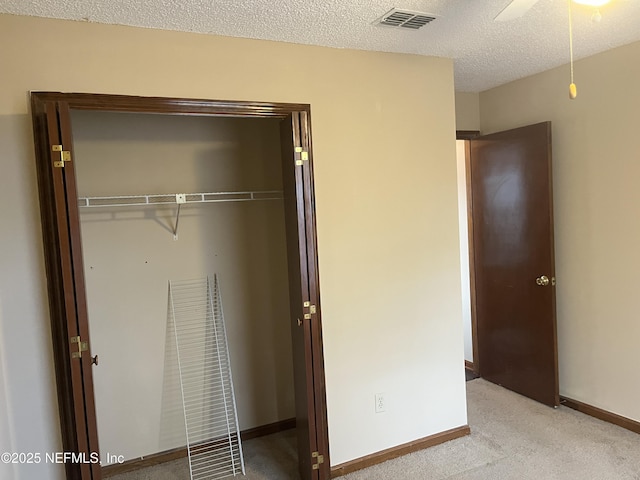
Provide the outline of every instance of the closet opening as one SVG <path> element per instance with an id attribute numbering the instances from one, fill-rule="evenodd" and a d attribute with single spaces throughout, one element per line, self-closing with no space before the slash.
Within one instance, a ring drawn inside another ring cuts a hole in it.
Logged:
<path id="1" fill-rule="evenodd" d="M 32 103 L 56 373 L 64 450 L 98 456 L 103 465 L 92 463 L 66 464 L 67 479 L 98 479 L 186 456 L 184 388 L 168 291 L 169 282 L 209 278 L 221 303 L 233 382 L 236 426 L 243 440 L 280 432 L 275 440 L 285 447 L 284 456 L 298 456 L 293 466 L 304 480 L 329 478 L 328 443 L 317 263 L 309 105 L 277 104 L 58 93 L 32 93 Z M 213 384 L 203 385 L 197 401 L 207 404 L 215 393 Z M 211 419 L 203 406 L 198 413 L 204 422 Z"/>

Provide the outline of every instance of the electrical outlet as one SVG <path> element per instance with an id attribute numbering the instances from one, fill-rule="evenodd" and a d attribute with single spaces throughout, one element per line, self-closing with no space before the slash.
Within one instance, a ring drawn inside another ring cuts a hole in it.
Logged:
<path id="1" fill-rule="evenodd" d="M 385 398 L 383 393 L 378 393 L 376 394 L 375 395 L 375 413 L 380 413 L 385 412 Z"/>

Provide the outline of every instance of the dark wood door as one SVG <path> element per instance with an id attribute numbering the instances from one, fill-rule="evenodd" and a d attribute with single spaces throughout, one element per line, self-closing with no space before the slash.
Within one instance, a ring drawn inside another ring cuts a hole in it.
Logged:
<path id="1" fill-rule="evenodd" d="M 309 295 L 311 307 L 311 339 L 315 413 L 315 431 L 319 457 L 312 457 L 312 462 L 318 465 L 320 480 L 331 478 L 329 450 L 326 397 L 326 393 L 322 331 L 322 312 L 320 304 L 318 264 L 315 216 L 315 201 L 310 121 L 308 112 L 302 110 L 299 114 L 300 122 L 300 139 L 303 152 L 307 152 L 307 158 L 300 167 L 303 173 L 305 211 L 306 213 L 306 227 L 307 265 L 309 289 Z"/>
<path id="2" fill-rule="evenodd" d="M 471 140 L 470 159 L 474 271 L 479 373 L 485 379 L 550 406 L 559 405 L 556 328 L 551 165 L 551 124 L 547 122 L 483 136 Z"/>
<path id="3" fill-rule="evenodd" d="M 72 437 L 76 452 L 84 454 L 85 461 L 67 463 L 67 478 L 87 480 L 101 480 L 101 473 L 93 385 L 91 355 L 82 252 L 80 237 L 78 207 L 69 108 L 65 102 L 46 102 L 43 106 L 46 125 L 46 140 L 43 146 L 49 154 L 43 158 L 48 158 L 47 164 L 41 166 L 41 178 L 48 174 L 55 215 L 55 224 L 50 224 L 50 230 L 44 234 L 52 240 L 48 248 L 56 244 L 55 265 L 47 264 L 49 277 L 57 271 L 62 280 L 61 284 L 49 281 L 51 307 L 56 318 L 53 325 L 59 344 L 58 354 L 65 357 L 59 360 L 68 366 L 67 382 L 71 392 L 71 400 L 67 406 L 61 405 L 61 409 L 68 408 L 67 414 L 73 417 L 73 428 L 67 432 L 63 431 L 63 435 Z"/>
<path id="4" fill-rule="evenodd" d="M 317 301 L 312 295 L 310 277 L 310 273 L 308 252 L 311 240 L 307 226 L 311 219 L 307 215 L 308 190 L 309 180 L 308 150 L 302 144 L 300 113 L 294 113 L 281 122 L 281 136 L 287 253 L 290 289 L 290 315 L 294 369 L 294 378 L 299 472 L 303 480 L 311 480 L 328 479 L 328 454 L 319 447 L 318 431 L 324 431 L 322 423 L 318 426 L 316 398 L 317 387 L 314 382 L 314 361 L 313 352 L 317 337 L 316 328 L 318 313 Z M 324 399 L 324 389 L 319 395 Z M 326 458 L 326 462 L 318 463 Z"/>

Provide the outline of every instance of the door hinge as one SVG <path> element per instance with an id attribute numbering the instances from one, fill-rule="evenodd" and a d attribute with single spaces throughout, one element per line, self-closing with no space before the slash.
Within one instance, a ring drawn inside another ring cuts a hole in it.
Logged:
<path id="1" fill-rule="evenodd" d="M 317 470 L 320 468 L 320 464 L 324 463 L 324 456 L 319 454 L 319 452 L 315 451 L 316 452 L 312 452 L 312 461 L 313 463 L 315 458 L 315 463 L 312 464 L 312 468 L 313 470 Z"/>
<path id="2" fill-rule="evenodd" d="M 316 306 L 311 304 L 308 300 L 303 303 L 303 307 L 310 310 L 306 313 L 304 313 L 304 319 L 308 320 L 311 319 L 311 315 L 316 313 Z"/>
<path id="3" fill-rule="evenodd" d="M 309 157 L 308 151 L 304 151 L 302 147 L 295 147 L 294 152 L 295 150 L 295 162 L 296 166 L 300 166 L 303 165 L 304 161 L 308 161 Z"/>
<path id="4" fill-rule="evenodd" d="M 57 168 L 64 168 L 66 162 L 71 161 L 71 156 L 70 151 L 64 151 L 62 145 L 52 145 L 52 151 L 60 154 L 60 158 L 57 160 L 54 159 L 53 165 Z"/>
<path id="5" fill-rule="evenodd" d="M 77 350 L 76 352 L 72 352 L 72 358 L 81 358 L 82 356 L 82 352 L 84 352 L 88 350 L 88 342 L 84 341 L 81 341 L 81 337 L 80 336 L 70 337 L 70 342 L 73 344 L 77 344 L 78 346 Z"/>

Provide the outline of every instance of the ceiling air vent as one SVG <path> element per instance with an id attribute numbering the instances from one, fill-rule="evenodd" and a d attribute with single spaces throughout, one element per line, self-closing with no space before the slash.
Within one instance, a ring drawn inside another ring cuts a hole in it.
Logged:
<path id="1" fill-rule="evenodd" d="M 392 9 L 373 23 L 388 26 L 412 29 L 416 30 L 433 21 L 436 17 L 430 14 L 396 9 Z"/>

